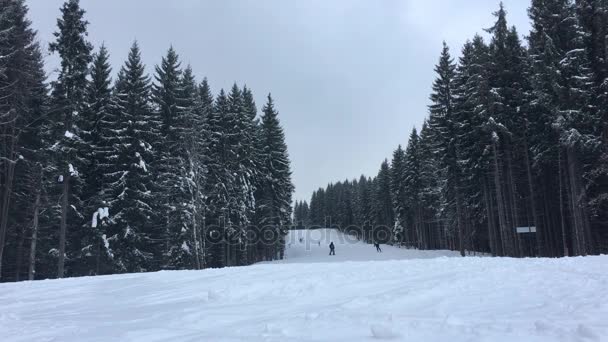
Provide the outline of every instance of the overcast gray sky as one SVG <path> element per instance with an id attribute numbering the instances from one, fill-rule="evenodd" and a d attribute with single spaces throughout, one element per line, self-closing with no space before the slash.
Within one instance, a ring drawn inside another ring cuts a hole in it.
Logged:
<path id="1" fill-rule="evenodd" d="M 492 25 L 499 0 L 294 0 L 206 0 L 80 0 L 89 22 L 89 39 L 97 48 L 103 41 L 111 53 L 111 61 L 115 71 L 123 64 L 133 40 L 139 41 L 149 73 L 172 44 L 185 64 L 190 63 L 199 79 L 207 76 L 216 95 L 220 88 L 229 88 L 233 83 L 246 84 L 253 90 L 260 110 L 268 93 L 272 92 L 286 133 L 296 189 L 295 199 L 309 199 L 313 190 L 330 182 L 376 173 L 382 160 L 389 157 L 398 144 L 405 144 L 413 126 L 419 127 L 427 114 L 428 97 L 434 77 L 433 68 L 441 49 L 442 40 L 447 41 L 456 56 L 466 40 Z M 52 39 L 62 0 L 28 0 L 30 16 L 44 46 Z M 526 11 L 530 0 L 503 0 L 509 15 L 509 24 L 517 26 L 522 36 L 530 29 Z M 47 62 L 50 72 L 57 64 L 57 59 L 49 55 Z"/>

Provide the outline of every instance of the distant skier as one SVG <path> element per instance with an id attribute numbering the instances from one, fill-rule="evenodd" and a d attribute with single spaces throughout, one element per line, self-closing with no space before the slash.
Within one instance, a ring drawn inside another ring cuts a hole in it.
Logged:
<path id="1" fill-rule="evenodd" d="M 378 253 L 381 253 L 382 251 L 382 250 L 379 243 L 377 242 L 375 242 L 374 245 L 375 246 Z"/>
<path id="2" fill-rule="evenodd" d="M 329 246 L 330 250 L 329 256 L 330 254 L 330 256 L 333 255 L 335 256 L 335 246 L 333 242 L 331 242 Z"/>
<path id="3" fill-rule="evenodd" d="M 319 248 L 321 246 L 321 242 L 319 239 L 318 244 Z"/>

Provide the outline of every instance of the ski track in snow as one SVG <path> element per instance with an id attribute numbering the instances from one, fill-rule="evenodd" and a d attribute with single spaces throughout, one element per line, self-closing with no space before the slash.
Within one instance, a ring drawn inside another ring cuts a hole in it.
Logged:
<path id="1" fill-rule="evenodd" d="M 0 341 L 327 341 L 369 341 L 377 339 L 399 341 L 608 341 L 608 256 L 556 259 L 521 259 L 474 257 L 461 258 L 449 251 L 415 251 L 382 246 L 384 253 L 376 253 L 374 246 L 353 241 L 333 230 L 324 230 L 313 233 L 300 231 L 290 232 L 286 260 L 246 267 L 192 271 L 175 271 L 0 284 Z M 335 241 L 337 256 L 329 257 L 328 241 Z M 321 247 L 316 241 L 322 236 Z"/>

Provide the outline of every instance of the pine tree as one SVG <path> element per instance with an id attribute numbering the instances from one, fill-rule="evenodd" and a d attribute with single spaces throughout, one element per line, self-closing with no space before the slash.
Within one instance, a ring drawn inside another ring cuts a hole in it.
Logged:
<path id="1" fill-rule="evenodd" d="M 301 201 L 301 212 L 300 216 L 302 223 L 304 227 L 308 227 L 310 224 L 310 211 L 309 206 L 307 201 L 303 201 L 302 203 Z"/>
<path id="2" fill-rule="evenodd" d="M 428 237 L 425 233 L 424 225 L 423 208 L 420 202 L 422 193 L 421 164 L 419 146 L 419 137 L 416 129 L 414 128 L 411 133 L 409 138 L 408 145 L 403 157 L 402 185 L 403 187 L 404 205 L 407 209 L 406 218 L 403 223 L 405 230 L 403 233 L 403 239 L 407 246 L 416 246 L 421 249 L 429 249 L 429 244 Z"/>
<path id="3" fill-rule="evenodd" d="M 567 170 L 568 201 L 571 216 L 572 242 L 572 251 L 574 255 L 586 255 L 594 252 L 590 226 L 586 188 L 586 182 L 583 177 L 583 169 L 585 164 L 589 164 L 595 159 L 591 158 L 586 160 L 586 156 L 591 156 L 594 147 L 600 145 L 600 132 L 597 128 L 597 124 L 600 120 L 592 106 L 593 88 L 593 76 L 587 53 L 585 49 L 584 33 L 573 8 L 569 7 L 567 24 L 564 28 L 568 35 L 565 39 L 564 57 L 559 63 L 561 81 L 559 103 L 560 111 L 553 128 L 559 130 L 561 147 L 565 150 Z"/>
<path id="4" fill-rule="evenodd" d="M 429 108 L 430 109 L 429 126 L 434 137 L 434 152 L 439 161 L 439 165 L 445 182 L 442 186 L 442 216 L 448 228 L 455 227 L 455 234 L 450 232 L 452 245 L 457 246 L 462 256 L 464 256 L 464 243 L 465 227 L 461 193 L 461 171 L 458 162 L 457 129 L 454 110 L 454 80 L 456 67 L 450 55 L 448 46 L 444 43 L 439 62 L 435 69 L 438 77 L 433 84 L 433 91 L 430 97 L 432 103 Z"/>
<path id="5" fill-rule="evenodd" d="M 440 224 L 438 214 L 438 208 L 440 207 L 441 189 L 441 179 L 438 175 L 439 166 L 439 162 L 436 158 L 434 146 L 436 146 L 435 137 L 425 120 L 420 132 L 418 146 L 421 163 L 420 168 L 421 203 L 424 208 L 423 212 L 425 229 L 429 231 L 429 240 L 432 249 L 443 249 L 448 248 L 445 237 L 444 227 Z"/>
<path id="6" fill-rule="evenodd" d="M 24 243 L 30 238 L 30 251 L 36 251 L 35 244 L 38 225 L 29 226 L 39 209 L 36 200 L 42 194 L 42 174 L 46 156 L 43 152 L 46 137 L 45 133 L 47 106 L 45 78 L 39 45 L 35 42 L 36 35 L 27 16 L 27 7 L 22 0 L 1 0 L 0 6 L 0 72 L 0 279 L 10 279 L 19 280 L 23 273 L 27 249 Z M 29 257 L 29 277 L 34 278 L 35 262 Z M 7 265 L 14 265 L 14 269 L 9 269 Z"/>
<path id="7" fill-rule="evenodd" d="M 525 56 L 515 29 L 508 30 L 505 9 L 501 3 L 499 10 L 494 14 L 497 20 L 494 26 L 487 31 L 493 34 L 489 47 L 489 58 L 486 63 L 487 67 L 486 77 L 490 89 L 488 111 L 487 122 L 485 126 L 486 133 L 491 135 L 490 148 L 492 152 L 491 171 L 493 178 L 496 203 L 496 214 L 498 218 L 498 232 L 496 236 L 500 238 L 500 248 L 504 254 L 512 256 L 520 256 L 522 246 L 518 236 L 515 232 L 515 227 L 529 224 L 531 219 L 522 216 L 531 210 L 524 208 L 528 204 L 519 200 L 529 187 L 523 172 L 524 167 L 520 162 L 525 153 L 521 151 L 527 145 L 524 140 L 526 129 L 525 116 L 520 113 L 525 104 L 525 93 L 524 64 Z"/>
<path id="8" fill-rule="evenodd" d="M 186 173 L 185 177 L 188 190 L 187 205 L 188 215 L 191 219 L 189 232 L 191 236 L 182 236 L 181 244 L 187 246 L 193 250 L 192 255 L 194 259 L 193 266 L 198 269 L 202 268 L 204 255 L 202 237 L 202 227 L 204 211 L 204 184 L 206 177 L 206 159 L 205 140 L 207 136 L 205 121 L 205 116 L 211 105 L 212 100 L 208 100 L 204 103 L 199 92 L 191 67 L 189 65 L 184 71 L 181 81 L 183 104 L 184 126 L 182 139 L 186 155 Z M 207 98 L 208 87 L 205 80 L 201 88 Z"/>
<path id="9" fill-rule="evenodd" d="M 85 11 L 80 8 L 79 0 L 68 0 L 61 9 L 62 17 L 57 20 L 58 31 L 54 33 L 57 41 L 50 43 L 50 50 L 59 54 L 61 61 L 61 66 L 57 81 L 53 82 L 52 102 L 53 120 L 56 124 L 54 128 L 56 143 L 54 144 L 56 172 L 62 186 L 61 195 L 59 245 L 56 253 L 58 257 L 58 268 L 57 277 L 62 278 L 65 273 L 65 266 L 66 254 L 79 249 L 79 229 L 84 221 L 83 205 L 81 196 L 85 175 L 81 173 L 90 151 L 83 139 L 83 114 L 85 110 L 87 77 L 91 55 L 92 46 L 86 39 L 88 22 L 83 19 Z M 66 247 L 66 241 L 70 241 L 73 246 Z"/>
<path id="10" fill-rule="evenodd" d="M 211 138 L 210 121 L 212 117 L 214 109 L 214 99 L 207 79 L 205 77 L 198 88 L 198 109 L 196 113 L 198 117 L 193 125 L 197 131 L 193 157 L 196 169 L 195 174 L 196 180 L 196 192 L 195 196 L 198 210 L 198 221 L 201 227 L 199 237 L 201 245 L 200 247 L 201 267 L 204 268 L 208 266 L 208 261 L 209 253 L 207 245 L 208 240 L 207 215 L 209 209 L 206 204 L 207 191 L 210 175 L 210 170 L 209 165 L 212 160 L 213 155 L 210 150 Z"/>
<path id="11" fill-rule="evenodd" d="M 260 183 L 263 176 L 262 166 L 260 153 L 263 149 L 261 138 L 261 131 L 260 122 L 257 116 L 257 108 L 254 100 L 252 91 L 244 85 L 242 92 L 243 112 L 240 119 L 243 120 L 245 130 L 243 138 L 243 155 L 242 159 L 247 181 L 250 187 L 246 189 L 249 227 L 245 233 L 248 236 L 255 236 L 258 231 L 255 227 L 260 226 L 255 213 L 255 201 L 261 195 L 260 190 Z M 247 258 L 246 263 L 251 263 L 256 261 L 256 246 L 248 238 L 244 241 L 248 244 L 245 247 Z"/>
<path id="12" fill-rule="evenodd" d="M 233 203 L 231 217 L 233 234 L 229 237 L 230 241 L 228 250 L 229 254 L 228 259 L 229 265 L 235 265 L 247 263 L 246 254 L 239 253 L 247 248 L 244 244 L 247 231 L 253 215 L 255 202 L 254 197 L 254 175 L 255 171 L 253 158 L 254 138 L 252 115 L 245 108 L 243 93 L 235 83 L 228 95 L 229 116 L 234 120 L 234 126 L 227 126 L 231 145 L 236 158 L 231 160 L 229 166 L 231 171 L 235 177 L 234 192 L 232 196 Z"/>
<path id="13" fill-rule="evenodd" d="M 207 210 L 206 221 L 209 229 L 206 236 L 209 241 L 209 249 L 208 266 L 213 267 L 222 267 L 227 265 L 226 258 L 226 238 L 230 224 L 231 197 L 233 193 L 234 175 L 230 172 L 229 159 L 234 158 L 233 149 L 230 143 L 227 128 L 235 125 L 229 116 L 229 108 L 227 96 L 222 89 L 216 99 L 213 110 L 208 117 L 207 121 L 209 132 L 209 159 L 208 168 L 209 176 L 206 188 L 207 199 L 206 204 Z"/>
<path id="14" fill-rule="evenodd" d="M 310 220 L 312 225 L 316 227 L 322 227 L 323 218 L 324 214 L 323 213 L 323 209 L 320 197 L 321 197 L 320 193 L 319 193 L 321 189 L 313 192 L 310 201 Z"/>
<path id="15" fill-rule="evenodd" d="M 588 68 L 587 56 L 583 47 L 583 35 L 571 1 L 563 0 L 547 3 L 533 0 L 529 13 L 533 26 L 529 39 L 532 61 L 533 109 L 535 116 L 530 122 L 535 133 L 531 146 L 535 156 L 536 170 L 542 191 L 539 195 L 541 200 L 550 203 L 543 208 L 542 216 L 547 218 L 539 224 L 539 245 L 542 255 L 551 256 L 576 254 L 584 255 L 593 251 L 582 174 L 581 149 L 585 139 L 579 139 L 584 136 L 573 124 L 577 116 L 583 115 L 588 119 L 588 110 L 584 107 L 589 105 L 591 78 Z M 588 126 L 588 121 L 582 120 L 582 126 Z M 560 216 L 550 215 L 557 212 Z"/>
<path id="16" fill-rule="evenodd" d="M 407 225 L 407 221 L 409 208 L 406 201 L 407 191 L 405 182 L 406 172 L 406 158 L 405 153 L 400 144 L 397 149 L 393 152 L 393 156 L 391 164 L 390 187 L 391 185 L 391 198 L 393 202 L 393 210 L 395 217 L 395 221 L 393 225 L 393 241 L 400 243 L 404 241 L 405 226 Z"/>
<path id="17" fill-rule="evenodd" d="M 608 47 L 608 3 L 604 0 L 577 0 L 576 4 L 579 21 L 584 32 L 583 36 L 593 80 L 590 113 L 603 125 L 595 125 L 595 131 L 593 135 L 600 140 L 599 144 L 588 152 L 588 156 L 592 159 L 591 166 L 587 168 L 584 178 L 589 180 L 588 188 L 589 202 L 593 238 L 596 242 L 595 247 L 597 253 L 606 253 L 608 249 L 608 201 L 608 197 L 604 195 L 608 190 Z"/>
<path id="18" fill-rule="evenodd" d="M 394 223 L 394 218 L 393 203 L 390 190 L 391 186 L 391 172 L 388 160 L 384 160 L 374 183 L 373 199 L 372 197 L 374 219 L 375 231 L 382 231 L 381 227 L 385 228 L 392 227 Z M 385 243 L 389 241 L 381 241 Z"/>
<path id="19" fill-rule="evenodd" d="M 102 174 L 112 165 L 112 161 L 109 157 L 113 152 L 113 146 L 105 144 L 104 138 L 107 133 L 107 118 L 115 107 L 112 90 L 111 70 L 108 51 L 103 45 L 98 53 L 94 55 L 91 71 L 91 80 L 88 84 L 86 95 L 87 106 L 83 113 L 82 139 L 87 145 L 91 153 L 83 168 L 85 175 L 92 175 L 86 178 L 86 182 L 83 191 L 83 197 L 86 214 L 82 229 L 83 232 L 80 251 L 76 254 L 76 274 L 100 274 L 102 261 L 106 254 L 102 237 L 104 233 L 102 222 L 92 228 L 92 216 L 98 216 L 100 208 L 102 212 L 107 207 L 102 195 L 104 189 L 103 178 L 97 176 Z"/>
<path id="20" fill-rule="evenodd" d="M 462 191 L 468 214 L 469 224 L 473 227 L 467 237 L 468 245 L 474 243 L 476 236 L 487 235 L 490 243 L 490 251 L 496 255 L 497 235 L 497 229 L 494 210 L 494 204 L 490 175 L 490 164 L 488 151 L 491 144 L 491 135 L 484 128 L 493 111 L 494 98 L 490 88 L 489 71 L 489 49 L 481 36 L 476 35 L 472 41 L 464 44 L 455 79 L 455 115 L 459 124 L 459 134 L 458 147 L 460 152 L 459 161 L 462 168 Z M 487 229 L 481 228 L 485 221 Z"/>
<path id="21" fill-rule="evenodd" d="M 132 46 L 127 60 L 119 73 L 114 92 L 116 107 L 107 117 L 103 137 L 106 146 L 111 146 L 116 153 L 105 156 L 110 163 L 103 175 L 104 188 L 103 197 L 109 208 L 110 220 L 107 233 L 102 235 L 106 254 L 112 261 L 111 272 L 136 272 L 161 269 L 162 237 L 157 217 L 156 199 L 158 195 L 154 174 L 158 165 L 157 154 L 153 147 L 161 138 L 159 128 L 161 120 L 152 110 L 150 103 L 150 80 L 141 61 L 139 46 L 136 41 Z"/>
<path id="22" fill-rule="evenodd" d="M 370 179 L 362 175 L 359 179 L 356 190 L 355 188 L 354 201 L 354 219 L 356 223 L 361 229 L 361 234 L 364 234 L 364 230 L 370 229 L 372 222 L 371 196 L 372 188 L 371 189 L 372 183 Z"/>
<path id="23" fill-rule="evenodd" d="M 274 101 L 269 93 L 267 102 L 262 111 L 261 138 L 264 149 L 261 153 L 261 159 L 264 175 L 260 184 L 262 190 L 260 197 L 256 202 L 256 213 L 264 218 L 259 221 L 264 227 L 272 230 L 276 238 L 273 245 L 265 247 L 264 255 L 268 259 L 282 258 L 284 250 L 284 229 L 290 224 L 292 196 L 294 189 L 291 178 L 290 162 L 284 133 L 278 118 L 278 113 L 274 107 Z"/>
<path id="24" fill-rule="evenodd" d="M 158 183 L 161 189 L 160 206 L 164 220 L 158 224 L 163 225 L 166 232 L 166 243 L 164 268 L 175 269 L 194 268 L 197 261 L 195 256 L 196 242 L 193 238 L 195 228 L 192 225 L 194 213 L 189 203 L 192 199 L 189 179 L 190 175 L 190 166 L 187 147 L 188 119 L 193 103 L 188 107 L 186 96 L 193 96 L 185 93 L 183 87 L 191 85 L 182 83 L 183 75 L 178 56 L 174 49 L 170 48 L 160 65 L 156 67 L 155 82 L 153 86 L 153 99 L 162 120 L 161 133 L 163 138 L 156 144 L 160 160 L 157 177 Z"/>

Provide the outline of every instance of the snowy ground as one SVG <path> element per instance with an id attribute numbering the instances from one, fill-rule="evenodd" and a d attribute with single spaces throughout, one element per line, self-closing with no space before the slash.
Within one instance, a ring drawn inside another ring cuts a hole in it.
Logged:
<path id="1" fill-rule="evenodd" d="M 383 246 L 384 254 L 377 254 L 372 246 L 339 240 L 341 236 L 335 232 L 325 232 L 326 238 L 336 242 L 336 257 L 328 257 L 328 248 L 313 241 L 300 244 L 298 236 L 292 237 L 286 260 L 279 263 L 218 270 L 166 272 L 6 284 L 0 284 L 0 341 L 317 341 L 368 341 L 376 339 L 405 341 L 608 341 L 608 256 L 564 259 L 517 259 L 444 257 L 450 252 L 420 252 L 395 249 Z"/>

